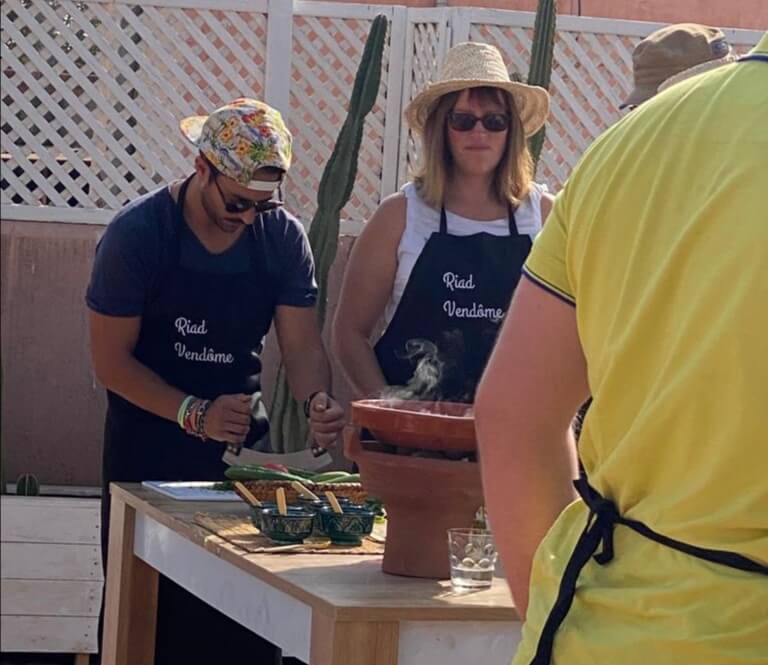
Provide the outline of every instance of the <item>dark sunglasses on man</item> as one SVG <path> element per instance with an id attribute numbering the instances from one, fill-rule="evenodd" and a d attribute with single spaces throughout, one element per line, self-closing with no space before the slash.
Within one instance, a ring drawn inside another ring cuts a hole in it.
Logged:
<path id="1" fill-rule="evenodd" d="M 510 125 L 510 117 L 508 113 L 496 112 L 492 112 L 479 117 L 471 113 L 459 112 L 450 112 L 447 116 L 447 122 L 451 129 L 461 132 L 467 132 L 472 130 L 478 122 L 481 122 L 484 129 L 490 132 L 501 132 L 507 130 Z"/>
<path id="2" fill-rule="evenodd" d="M 257 215 L 271 211 L 283 206 L 283 201 L 276 199 L 271 199 L 254 201 L 237 196 L 234 200 L 228 199 L 225 195 L 218 182 L 218 177 L 220 173 L 217 168 L 208 162 L 208 165 L 213 174 L 213 179 L 227 212 L 231 214 L 242 214 L 248 212 L 253 209 Z M 263 185 L 279 190 L 281 185 L 281 180 L 275 181 L 264 182 Z"/>

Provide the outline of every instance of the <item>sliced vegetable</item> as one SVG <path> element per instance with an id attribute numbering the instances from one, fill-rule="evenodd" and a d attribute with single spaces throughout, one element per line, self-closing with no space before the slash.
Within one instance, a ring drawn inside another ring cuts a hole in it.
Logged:
<path id="1" fill-rule="evenodd" d="M 289 473 L 306 479 L 313 480 L 317 473 L 312 471 L 307 470 L 289 466 L 287 468 Z"/>
<path id="2" fill-rule="evenodd" d="M 332 482 L 337 482 L 341 478 L 345 478 L 351 475 L 347 472 L 343 471 L 330 471 L 320 474 L 316 474 L 312 479 L 315 483 Z"/>
<path id="3" fill-rule="evenodd" d="M 305 484 L 309 482 L 305 479 L 291 474 L 264 468 L 259 466 L 231 466 L 225 472 L 225 476 L 231 480 L 269 480 L 289 482 L 294 481 L 304 482 Z"/>
<path id="4" fill-rule="evenodd" d="M 263 468 L 281 472 L 286 473 L 291 473 L 290 469 L 286 466 L 282 464 L 276 463 L 267 463 L 263 465 Z M 294 475 L 296 474 L 291 474 Z"/>
<path id="5" fill-rule="evenodd" d="M 361 478 L 359 474 L 344 474 L 346 475 L 329 478 L 331 479 L 321 480 L 315 479 L 315 483 L 320 484 L 357 484 L 361 483 Z"/>

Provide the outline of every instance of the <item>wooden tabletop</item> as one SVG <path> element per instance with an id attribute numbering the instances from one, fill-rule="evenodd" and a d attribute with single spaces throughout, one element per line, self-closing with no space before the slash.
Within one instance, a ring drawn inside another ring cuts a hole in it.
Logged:
<path id="1" fill-rule="evenodd" d="M 333 615 L 337 621 L 447 621 L 460 620 L 483 621 L 515 621 L 519 619 L 504 580 L 495 579 L 491 588 L 467 593 L 454 593 L 449 582 L 387 575 L 381 571 L 381 556 L 366 555 L 316 554 L 258 554 L 248 553 L 193 523 L 195 513 L 248 515 L 248 507 L 242 502 L 194 502 L 173 500 L 137 484 L 113 483 L 110 492 L 140 513 L 146 515 L 219 557 L 322 612 Z"/>

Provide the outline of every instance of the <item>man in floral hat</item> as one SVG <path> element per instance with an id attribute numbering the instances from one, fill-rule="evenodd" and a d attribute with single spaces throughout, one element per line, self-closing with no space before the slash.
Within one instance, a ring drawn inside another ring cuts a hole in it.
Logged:
<path id="1" fill-rule="evenodd" d="M 270 426 L 261 398 L 261 354 L 264 337 L 274 321 L 288 380 L 295 398 L 304 402 L 314 441 L 324 447 L 333 444 L 343 424 L 343 409 L 329 396 L 330 372 L 314 309 L 317 294 L 312 256 L 303 226 L 273 198 L 290 166 L 292 138 L 278 111 L 259 101 L 240 98 L 206 116 L 187 117 L 180 124 L 183 135 L 197 147 L 193 173 L 129 204 L 113 219 L 98 247 L 86 300 L 89 310 L 92 355 L 96 376 L 107 389 L 108 400 L 103 457 L 103 532 L 106 544 L 110 481 L 222 479 L 225 468 L 221 458 L 225 446 L 252 446 L 264 440 Z M 225 648 L 233 658 L 254 657 L 260 641 L 164 578 L 160 586 L 157 662 L 190 663 L 226 662 Z"/>

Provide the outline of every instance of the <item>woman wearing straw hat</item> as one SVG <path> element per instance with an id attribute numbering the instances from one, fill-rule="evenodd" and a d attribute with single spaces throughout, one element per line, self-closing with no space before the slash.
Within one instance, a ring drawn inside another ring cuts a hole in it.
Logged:
<path id="1" fill-rule="evenodd" d="M 423 398 L 471 402 L 479 379 L 535 235 L 552 204 L 544 186 L 532 182 L 532 161 L 525 141 L 545 123 L 550 98 L 544 89 L 511 81 L 499 50 L 484 43 L 462 43 L 449 50 L 439 77 L 416 96 L 404 112 L 411 129 L 422 138 L 422 164 L 413 181 L 382 202 L 356 242 L 347 270 L 334 327 L 334 347 L 356 396 L 390 393 Z M 369 340 L 382 316 L 387 328 L 373 348 Z M 406 386 L 403 390 L 387 391 L 388 386 Z"/>

